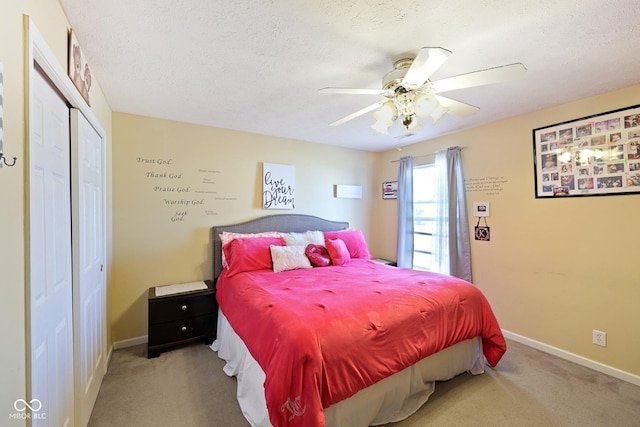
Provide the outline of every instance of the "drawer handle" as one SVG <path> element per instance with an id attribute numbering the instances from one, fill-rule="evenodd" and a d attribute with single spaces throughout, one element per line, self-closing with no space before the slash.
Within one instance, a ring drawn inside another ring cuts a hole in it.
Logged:
<path id="1" fill-rule="evenodd" d="M 187 327 L 185 326 L 184 326 L 180 329 L 184 332 L 187 331 Z"/>
<path id="2" fill-rule="evenodd" d="M 184 305 L 180 308 L 184 311 L 188 310 L 187 309 L 187 305 L 186 304 Z"/>

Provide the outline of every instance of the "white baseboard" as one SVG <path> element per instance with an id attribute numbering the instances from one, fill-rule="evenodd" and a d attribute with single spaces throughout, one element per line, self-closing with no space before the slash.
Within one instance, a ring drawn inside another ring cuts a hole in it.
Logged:
<path id="1" fill-rule="evenodd" d="M 115 342 L 114 341 L 113 346 L 114 350 L 117 350 L 126 348 L 141 344 L 144 344 L 148 342 L 148 336 L 144 335 L 146 336 L 142 336 Z"/>
<path id="2" fill-rule="evenodd" d="M 105 372 L 106 372 L 110 364 L 114 349 L 114 346 L 113 343 L 109 349 L 106 359 L 105 368 Z"/>
<path id="3" fill-rule="evenodd" d="M 549 345 L 502 329 L 503 334 L 506 338 L 555 356 L 560 358 L 611 376 L 636 385 L 640 386 L 640 376 L 627 372 L 621 370 L 589 359 Z"/>

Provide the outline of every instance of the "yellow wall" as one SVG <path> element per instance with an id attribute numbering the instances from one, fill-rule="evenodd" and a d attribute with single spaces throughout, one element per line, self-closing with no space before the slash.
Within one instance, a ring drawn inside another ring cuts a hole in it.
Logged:
<path id="1" fill-rule="evenodd" d="M 296 213 L 317 215 L 324 218 L 349 221 L 352 226 L 369 233 L 369 214 L 372 201 L 373 163 L 374 154 L 370 153 L 266 136 L 118 113 L 114 113 L 113 181 L 114 189 L 114 257 L 113 280 L 110 293 L 113 339 L 118 341 L 147 335 L 147 289 L 152 286 L 212 279 L 211 255 L 212 251 L 210 226 L 240 222 L 268 214 Z M 262 162 L 290 165 L 295 167 L 295 210 L 266 210 L 261 208 Z M 333 197 L 335 184 L 362 185 L 363 199 L 343 199 Z"/>
<path id="2" fill-rule="evenodd" d="M 3 112 L 4 151 L 8 158 L 18 157 L 15 167 L 4 167 L 0 169 L 0 186 L 2 193 L 0 212 L 0 223 L 2 227 L 2 237 L 0 241 L 0 323 L 2 327 L 2 347 L 0 353 L 0 366 L 2 382 L 0 389 L 0 403 L 4 417 L 13 412 L 13 403 L 20 398 L 26 398 L 26 367 L 27 347 L 25 308 L 26 282 L 26 242 L 29 233 L 25 228 L 26 190 L 25 186 L 26 144 L 25 126 L 27 119 L 24 114 L 25 106 L 23 15 L 28 15 L 41 33 L 63 69 L 66 70 L 67 52 L 67 33 L 69 26 L 64 13 L 56 1 L 46 0 L 24 0 L 20 1 L 3 1 L 0 17 L 0 61 L 3 65 L 4 89 Z M 110 143 L 111 111 L 101 91 L 98 81 L 94 79 L 91 92 L 91 97 L 94 113 L 108 134 L 108 146 Z M 20 425 L 19 421 L 13 420 L 14 425 Z"/>
<path id="3" fill-rule="evenodd" d="M 640 211 L 640 195 L 626 195 L 553 199 L 536 199 L 534 190 L 532 129 L 637 104 L 640 97 L 640 85 L 606 94 L 405 147 L 402 151 L 389 150 L 376 160 L 376 188 L 384 182 L 397 179 L 398 162 L 391 162 L 405 155 L 416 156 L 416 164 L 433 163 L 435 151 L 457 145 L 463 147 L 462 156 L 467 181 L 488 178 L 497 184 L 496 189 L 467 192 L 470 233 L 475 225 L 472 214 L 473 201 L 490 201 L 490 242 L 471 241 L 473 280 L 488 297 L 503 329 L 563 350 L 636 375 L 640 375 L 640 313 L 637 308 L 640 297 L 640 281 L 638 273 L 638 215 Z M 375 197 L 371 222 L 374 232 L 369 243 L 374 251 L 387 258 L 395 259 L 395 228 L 383 226 L 396 222 L 396 202 Z M 601 348 L 592 344 L 592 329 L 607 331 L 607 348 Z"/>

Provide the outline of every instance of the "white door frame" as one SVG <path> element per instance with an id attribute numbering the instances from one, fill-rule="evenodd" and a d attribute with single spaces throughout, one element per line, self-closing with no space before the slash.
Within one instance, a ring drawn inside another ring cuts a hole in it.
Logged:
<path id="1" fill-rule="evenodd" d="M 25 73 L 25 103 L 24 107 L 25 129 L 30 129 L 30 114 L 33 95 L 33 89 L 31 83 L 34 77 L 34 63 L 38 64 L 42 71 L 72 107 L 79 110 L 103 140 L 102 167 L 106 171 L 106 133 L 89 106 L 79 93 L 51 50 L 42 35 L 28 15 L 23 15 L 23 22 L 26 52 L 24 65 Z M 27 321 L 26 330 L 26 346 L 27 364 L 26 368 L 27 394 L 29 400 L 33 398 L 31 387 L 32 382 L 31 373 L 31 343 L 29 331 L 31 330 L 31 309 L 30 305 L 31 295 L 31 287 L 30 266 L 26 267 L 26 317 Z M 30 227 L 28 215 L 25 230 L 25 241 L 29 242 L 28 235 Z M 27 243 L 25 257 L 29 264 L 30 256 L 30 248 Z M 103 252 L 106 262 L 106 226 L 105 231 Z M 106 192 L 103 191 L 103 205 L 106 213 Z M 79 302 L 73 298 L 74 312 L 78 312 L 76 306 Z M 107 354 L 103 356 L 105 372 L 107 367 Z M 106 173 L 103 176 L 103 188 L 106 190 Z M 26 141 L 26 147 L 30 144 L 28 131 Z M 105 283 L 107 278 L 105 272 Z M 74 340 L 78 339 L 74 335 Z"/>

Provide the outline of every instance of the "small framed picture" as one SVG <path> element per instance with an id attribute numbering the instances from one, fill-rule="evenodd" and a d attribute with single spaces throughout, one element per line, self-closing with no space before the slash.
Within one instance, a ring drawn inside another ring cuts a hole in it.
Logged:
<path id="1" fill-rule="evenodd" d="M 489 217 L 489 213 L 490 209 L 489 202 L 474 202 L 474 216 L 477 217 Z"/>
<path id="2" fill-rule="evenodd" d="M 397 181 L 393 181 L 391 182 L 383 182 L 382 189 L 382 195 L 383 199 L 397 199 L 398 197 L 398 183 Z"/>
<path id="3" fill-rule="evenodd" d="M 89 106 L 91 105 L 90 100 L 90 93 L 92 78 L 90 68 L 77 40 L 75 32 L 73 30 L 69 30 L 68 39 L 68 75 L 77 89 Z"/>

